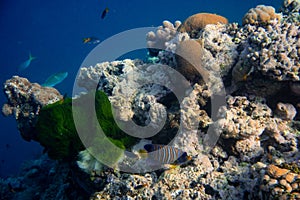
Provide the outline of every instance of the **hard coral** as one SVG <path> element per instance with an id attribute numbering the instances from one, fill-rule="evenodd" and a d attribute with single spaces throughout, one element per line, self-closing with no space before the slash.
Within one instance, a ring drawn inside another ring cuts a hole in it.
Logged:
<path id="1" fill-rule="evenodd" d="M 157 32 L 150 31 L 152 32 L 147 33 L 147 47 L 149 48 L 149 52 L 151 56 L 157 56 L 157 55 L 160 50 L 164 50 L 166 47 L 166 42 L 167 42 L 174 38 L 177 33 L 177 30 L 181 23 L 180 21 L 175 21 L 174 25 L 170 22 L 166 20 L 164 21 L 163 22 L 163 26 L 159 26 L 156 31 Z"/>
<path id="2" fill-rule="evenodd" d="M 270 21 L 275 19 L 279 20 L 281 19 L 281 15 L 275 13 L 275 9 L 271 6 L 259 5 L 255 8 L 253 8 L 248 11 L 243 18 L 243 25 L 248 24 L 256 25 L 269 24 Z"/>
<path id="3" fill-rule="evenodd" d="M 300 18 L 300 0 L 284 0 L 280 9 L 284 16 L 283 17 L 285 21 L 292 22 L 299 22 Z"/>
<path id="4" fill-rule="evenodd" d="M 219 15 L 208 13 L 197 13 L 199 14 L 195 14 L 187 18 L 183 24 L 179 27 L 178 31 L 181 32 L 186 32 L 191 36 L 189 37 L 193 38 L 197 37 L 198 34 L 200 30 L 201 30 L 208 24 L 215 24 L 220 23 L 227 24 L 228 22 L 228 20 L 224 17 Z"/>
<path id="5" fill-rule="evenodd" d="M 290 23 L 285 21 L 281 22 L 274 22 L 266 26 L 258 26 L 247 24 L 238 31 L 235 36 L 242 41 L 241 46 L 241 52 L 237 62 L 233 69 L 233 72 L 242 72 L 240 73 L 233 73 L 233 79 L 238 80 L 248 79 L 249 75 L 256 79 L 257 78 L 262 75 L 273 80 L 282 81 L 291 81 L 295 82 L 300 80 L 299 71 L 300 67 L 299 60 L 300 53 L 299 49 L 300 45 L 299 39 L 300 35 L 299 28 L 299 23 Z M 252 74 L 258 75 L 260 76 L 252 76 Z"/>
<path id="6" fill-rule="evenodd" d="M 22 137 L 27 141 L 29 141 L 35 138 L 32 130 L 34 126 L 36 121 L 36 117 L 43 106 L 56 102 L 62 99 L 63 97 L 55 88 L 43 87 L 36 83 L 32 83 L 28 81 L 28 79 L 16 76 L 11 77 L 13 78 L 7 80 L 4 85 L 4 91 L 8 99 L 7 103 L 3 105 L 2 112 L 5 116 L 11 115 L 13 114 L 17 122 L 17 125 Z"/>
<path id="7" fill-rule="evenodd" d="M 203 68 L 201 65 L 201 57 L 203 54 L 203 47 L 195 40 L 186 40 L 184 41 L 183 41 L 177 46 L 175 58 L 176 58 L 177 65 L 176 70 L 177 70 L 189 80 L 196 83 L 199 76 L 203 76 L 207 77 L 207 72 L 203 70 Z"/>
<path id="8" fill-rule="evenodd" d="M 267 199 L 298 199 L 300 198 L 299 187 L 300 175 L 295 173 L 291 172 L 291 170 L 285 168 L 284 166 L 289 164 L 284 163 L 282 167 L 276 166 L 272 164 L 268 166 L 267 171 L 266 169 L 266 174 L 264 175 L 261 187 L 262 193 Z"/>

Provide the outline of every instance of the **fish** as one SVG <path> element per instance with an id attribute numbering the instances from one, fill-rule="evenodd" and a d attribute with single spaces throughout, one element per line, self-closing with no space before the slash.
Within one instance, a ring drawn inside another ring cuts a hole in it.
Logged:
<path id="1" fill-rule="evenodd" d="M 60 83 L 68 76 L 68 72 L 58 72 L 60 73 L 56 73 L 47 78 L 45 82 L 42 84 L 41 85 L 41 86 L 46 87 L 52 87 Z"/>
<path id="2" fill-rule="evenodd" d="M 171 164 L 180 165 L 185 163 L 191 160 L 192 158 L 193 157 L 186 155 L 188 154 L 180 149 L 179 149 L 172 146 L 156 144 L 146 144 L 143 149 L 139 151 L 140 153 L 144 154 L 142 157 L 146 155 L 147 158 L 158 162 L 161 164 Z"/>
<path id="3" fill-rule="evenodd" d="M 106 15 L 109 11 L 109 8 L 106 7 L 103 11 L 101 17 L 101 19 L 104 19 Z"/>
<path id="4" fill-rule="evenodd" d="M 82 40 L 84 44 L 96 44 L 100 43 L 100 40 L 98 38 L 94 37 L 85 37 L 87 38 L 83 38 L 83 40 Z"/>
<path id="5" fill-rule="evenodd" d="M 19 65 L 17 71 L 18 69 L 18 72 L 25 70 L 24 69 L 28 68 L 31 63 L 32 60 L 36 59 L 36 57 L 33 57 L 29 51 L 29 59 L 25 61 Z"/>

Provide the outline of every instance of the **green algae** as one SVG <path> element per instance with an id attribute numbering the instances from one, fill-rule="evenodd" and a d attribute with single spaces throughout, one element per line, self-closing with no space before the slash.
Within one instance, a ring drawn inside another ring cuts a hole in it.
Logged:
<path id="1" fill-rule="evenodd" d="M 84 148 L 77 134 L 72 115 L 72 106 L 71 99 L 65 99 L 64 101 L 60 101 L 56 103 L 46 106 L 40 111 L 35 129 L 36 135 L 36 139 L 47 151 L 50 158 L 55 159 L 60 159 L 70 157 L 72 157 L 77 154 L 77 152 L 84 149 Z"/>
<path id="2" fill-rule="evenodd" d="M 89 144 L 92 146 L 106 146 L 102 135 L 96 133 L 100 124 L 101 128 L 107 137 L 113 144 L 121 149 L 129 148 L 131 146 L 136 143 L 137 139 L 128 135 L 121 131 L 114 120 L 111 105 L 105 93 L 101 91 L 97 91 L 94 96 L 90 93 L 83 95 L 79 98 L 74 100 L 72 105 L 72 98 L 67 98 L 61 101 L 46 106 L 41 109 L 35 128 L 36 139 L 47 151 L 50 158 L 55 159 L 74 159 L 78 152 L 84 150 L 85 148 L 81 140 L 85 140 L 84 144 Z M 95 97 L 95 108 L 91 108 L 86 106 L 79 106 L 88 101 L 90 97 Z M 76 127 L 74 123 L 73 114 L 80 118 L 80 120 L 76 120 Z M 104 156 L 108 156 L 112 154 L 108 149 Z M 78 132 L 84 133 L 84 136 L 79 137 Z M 91 115 L 96 112 L 96 117 Z M 90 109 L 96 109 L 93 113 Z M 120 156 L 120 151 L 116 153 Z M 117 150 L 113 149 L 112 151 L 119 151 Z"/>

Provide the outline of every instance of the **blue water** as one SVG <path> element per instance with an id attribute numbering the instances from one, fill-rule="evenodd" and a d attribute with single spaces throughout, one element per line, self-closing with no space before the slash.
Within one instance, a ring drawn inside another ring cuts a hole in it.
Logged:
<path id="1" fill-rule="evenodd" d="M 260 4 L 271 5 L 277 9 L 281 6 L 281 0 L 253 0 L 249 1 L 233 0 L 187 0 L 183 1 L 175 0 L 150 1 L 136 0 L 91 0 L 87 1 L 79 0 L 53 0 L 49 1 L 33 0 L 0 0 L 0 41 L 1 45 L 0 52 L 0 82 L 3 83 L 13 75 L 17 75 L 28 78 L 32 82 L 42 83 L 52 74 L 61 71 L 67 71 L 69 75 L 66 80 L 55 87 L 63 94 L 66 93 L 71 94 L 75 76 L 84 58 L 96 46 L 81 43 L 83 37 L 95 36 L 102 40 L 120 32 L 133 28 L 153 26 L 160 26 L 163 20 L 173 21 L 178 20 L 182 21 L 191 15 L 200 12 L 209 12 L 219 14 L 228 18 L 230 22 L 236 22 L 240 23 L 243 16 L 249 9 Z M 42 153 L 42 149 L 37 142 L 27 142 L 22 139 L 16 127 L 16 123 L 13 117 L 4 117 L 0 115 L 0 176 L 3 177 L 17 173 L 23 161 L 34 158 Z M 29 51 L 36 58 L 26 70 L 17 73 L 17 67 L 28 58 Z M 105 18 L 101 19 L 101 13 L 106 7 L 110 9 Z M 0 96 L 1 107 L 6 101 L 5 95 L 1 91 Z"/>

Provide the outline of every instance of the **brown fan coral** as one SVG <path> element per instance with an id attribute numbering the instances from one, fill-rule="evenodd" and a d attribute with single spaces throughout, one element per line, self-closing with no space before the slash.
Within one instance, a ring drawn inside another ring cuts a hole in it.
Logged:
<path id="1" fill-rule="evenodd" d="M 176 52 L 176 56 L 175 56 L 177 64 L 176 70 L 177 70 L 184 76 L 189 80 L 192 82 L 197 82 L 199 76 L 203 76 L 207 77 L 207 73 L 203 68 L 201 65 L 201 55 L 203 55 L 203 47 L 195 40 L 185 40 L 180 43 L 177 47 Z"/>
<path id="2" fill-rule="evenodd" d="M 227 24 L 228 22 L 228 20 L 226 18 L 219 15 L 208 13 L 198 13 L 187 18 L 184 22 L 179 28 L 178 31 L 183 32 L 187 32 L 190 36 L 192 38 L 196 38 L 198 34 L 198 32 L 204 28 L 207 24 L 215 24 L 220 23 Z"/>
<path id="3" fill-rule="evenodd" d="M 279 20 L 281 19 L 281 15 L 275 13 L 275 9 L 271 6 L 259 5 L 255 8 L 251 8 L 244 16 L 242 21 L 243 25 L 247 24 L 258 25 L 265 24 L 269 24 L 270 21 L 275 19 Z"/>

